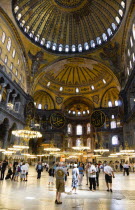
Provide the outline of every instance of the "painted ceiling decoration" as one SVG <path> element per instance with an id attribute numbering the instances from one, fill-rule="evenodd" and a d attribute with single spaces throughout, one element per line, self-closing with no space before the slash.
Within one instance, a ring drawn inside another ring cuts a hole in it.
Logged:
<path id="1" fill-rule="evenodd" d="M 120 87 L 118 80 L 111 70 L 103 64 L 93 60 L 85 58 L 80 58 L 74 57 L 76 58 L 72 58 L 64 59 L 55 63 L 50 66 L 45 68 L 38 77 L 38 79 L 34 85 L 35 86 L 39 85 L 43 88 L 58 94 L 65 95 L 88 94 L 92 93 L 92 94 L 98 91 L 102 91 L 110 85 L 118 87 Z"/>
<path id="2" fill-rule="evenodd" d="M 15 19 L 22 32 L 35 44 L 52 53 L 65 54 L 73 54 L 91 51 L 99 47 L 103 44 L 109 41 L 115 34 L 121 24 L 125 13 L 126 5 L 126 0 L 101 0 L 103 1 L 95 0 L 12 0 L 12 8 Z"/>

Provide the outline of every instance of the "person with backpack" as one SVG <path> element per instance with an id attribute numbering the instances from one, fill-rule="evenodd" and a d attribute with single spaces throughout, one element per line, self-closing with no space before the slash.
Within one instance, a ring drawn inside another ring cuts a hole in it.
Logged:
<path id="1" fill-rule="evenodd" d="M 40 179 L 41 177 L 41 172 L 43 172 L 43 167 L 41 162 L 38 162 L 38 163 L 36 167 L 37 175 L 37 179 Z"/>
<path id="2" fill-rule="evenodd" d="M 56 181 L 56 197 L 55 204 L 62 204 L 61 199 L 61 193 L 64 192 L 65 192 L 65 184 L 64 179 L 65 181 L 65 176 L 67 173 L 65 169 L 64 167 L 63 169 L 63 164 L 61 161 L 58 166 L 58 168 L 57 166 L 55 171 Z"/>

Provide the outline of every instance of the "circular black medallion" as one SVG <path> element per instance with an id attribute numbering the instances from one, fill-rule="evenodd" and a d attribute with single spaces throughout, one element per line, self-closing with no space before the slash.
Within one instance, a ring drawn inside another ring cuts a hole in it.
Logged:
<path id="1" fill-rule="evenodd" d="M 53 113 L 50 118 L 50 122 L 53 127 L 58 129 L 63 127 L 65 124 L 65 116 L 64 118 L 63 114 L 59 113 Z"/>
<path id="2" fill-rule="evenodd" d="M 102 111 L 98 110 L 94 111 L 91 115 L 91 124 L 95 127 L 102 127 L 104 125 L 105 121 L 105 115 Z"/>

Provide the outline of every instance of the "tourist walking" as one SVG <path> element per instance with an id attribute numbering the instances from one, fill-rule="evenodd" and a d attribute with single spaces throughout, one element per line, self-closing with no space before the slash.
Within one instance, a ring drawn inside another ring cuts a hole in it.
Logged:
<path id="1" fill-rule="evenodd" d="M 82 186 L 83 177 L 84 175 L 84 171 L 83 164 L 81 162 L 79 168 L 78 166 L 79 174 L 79 184 L 77 185 Z"/>
<path id="2" fill-rule="evenodd" d="M 37 179 L 40 179 L 41 177 L 41 172 L 43 172 L 43 167 L 41 162 L 38 162 L 38 163 L 36 167 L 37 175 Z"/>
<path id="3" fill-rule="evenodd" d="M 77 167 L 77 164 L 75 164 L 73 165 L 72 176 L 72 191 L 71 191 L 72 193 L 74 189 L 75 193 L 76 195 L 76 190 L 77 188 L 79 176 L 79 171 Z"/>
<path id="4" fill-rule="evenodd" d="M 127 176 L 129 176 L 129 165 L 127 160 L 125 164 L 124 162 L 123 169 L 124 169 L 123 173 L 124 177 L 126 172 Z"/>
<path id="5" fill-rule="evenodd" d="M 89 189 L 94 192 L 96 189 L 96 167 L 91 163 L 89 163 L 90 168 L 89 166 L 88 171 L 88 173 L 90 185 Z"/>
<path id="6" fill-rule="evenodd" d="M 57 189 L 56 194 L 56 198 L 55 203 L 58 204 L 62 204 L 61 199 L 61 193 L 64 192 L 65 192 L 65 184 L 64 180 L 65 180 L 66 171 L 63 167 L 63 163 L 61 162 L 57 165 L 59 166 L 55 169 L 56 183 L 56 191 Z"/>
<path id="7" fill-rule="evenodd" d="M 105 179 L 108 193 L 109 191 L 112 192 L 112 177 L 115 178 L 113 170 L 111 166 L 107 163 L 106 164 L 105 168 L 104 166 Z"/>

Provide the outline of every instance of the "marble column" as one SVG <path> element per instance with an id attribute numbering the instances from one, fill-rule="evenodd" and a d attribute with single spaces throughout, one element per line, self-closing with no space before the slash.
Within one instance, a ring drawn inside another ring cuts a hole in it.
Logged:
<path id="1" fill-rule="evenodd" d="M 3 138 L 3 148 L 6 149 L 7 145 L 8 138 L 9 130 L 9 125 L 5 125 L 4 132 L 5 130 L 5 134 Z"/>
<path id="2" fill-rule="evenodd" d="M 2 87 L 0 91 L 0 102 L 1 102 L 3 94 L 4 88 L 5 88 L 7 84 L 5 83 L 1 83 L 1 87 Z"/>
<path id="3" fill-rule="evenodd" d="M 6 105 L 9 101 L 9 99 L 10 93 L 13 91 L 11 89 L 7 89 L 7 94 L 6 101 Z"/>

